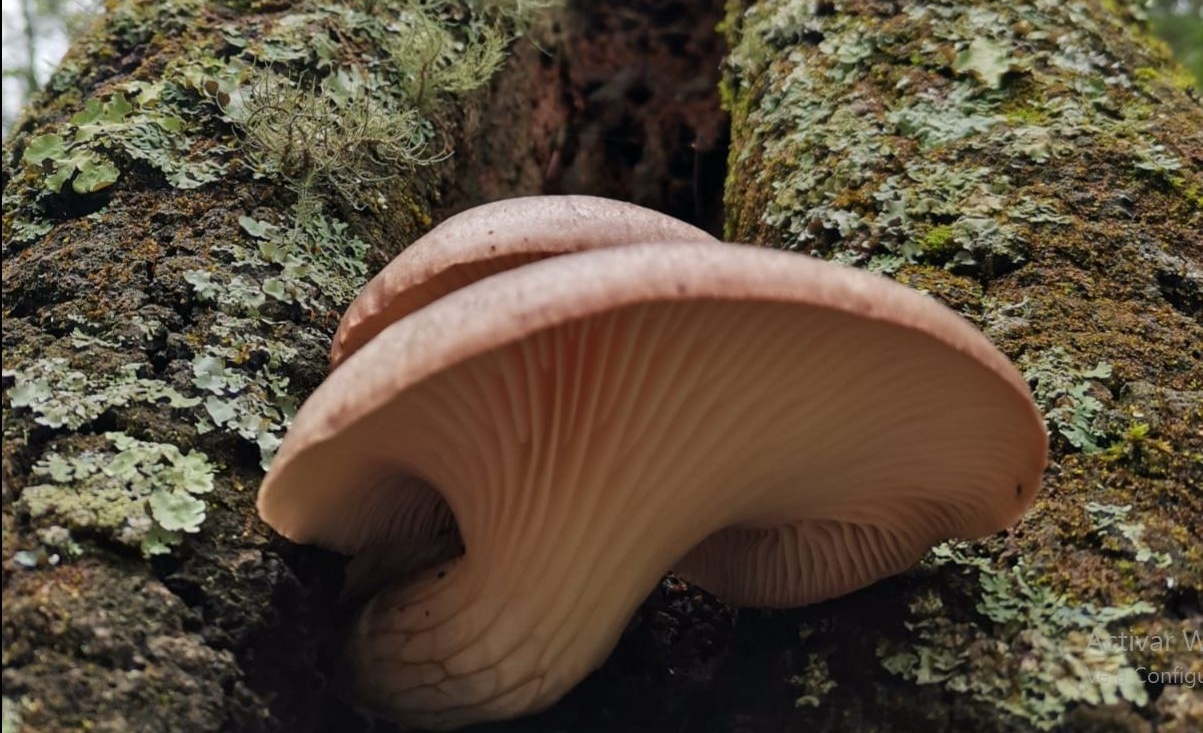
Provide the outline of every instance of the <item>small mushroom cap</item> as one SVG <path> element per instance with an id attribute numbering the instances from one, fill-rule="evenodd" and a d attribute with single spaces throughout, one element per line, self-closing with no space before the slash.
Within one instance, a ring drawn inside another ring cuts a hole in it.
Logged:
<path id="1" fill-rule="evenodd" d="M 414 486 L 435 488 L 449 505 L 461 533 L 465 554 L 407 584 L 389 586 L 369 603 L 351 637 L 350 652 L 360 701 L 403 723 L 444 728 L 523 714 L 547 706 L 605 659 L 633 610 L 664 572 L 676 565 L 723 597 L 760 605 L 806 604 L 853 590 L 912 565 L 936 541 L 993 533 L 1012 524 L 1033 501 L 1047 460 L 1047 434 L 1023 378 L 977 329 L 936 301 L 883 278 L 795 254 L 715 242 L 632 245 L 566 255 L 500 273 L 454 292 L 386 328 L 329 377 L 300 410 L 259 492 L 260 516 L 287 537 L 356 554 L 411 531 Z"/>
<path id="2" fill-rule="evenodd" d="M 666 241 L 716 241 L 704 231 L 666 215 L 630 203 L 590 196 L 569 195 L 514 198 L 478 206 L 449 218 L 410 245 L 368 283 L 343 316 L 333 340 L 330 359 L 332 370 L 388 325 L 451 292 L 493 274 L 548 257 L 580 251 L 643 242 Z"/>

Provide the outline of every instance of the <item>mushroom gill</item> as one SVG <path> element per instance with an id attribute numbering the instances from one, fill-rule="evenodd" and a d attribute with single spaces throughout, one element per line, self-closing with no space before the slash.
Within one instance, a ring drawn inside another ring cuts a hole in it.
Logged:
<path id="1" fill-rule="evenodd" d="M 389 492 L 402 502 L 413 485 L 434 487 L 451 508 L 465 553 L 379 591 L 360 613 L 347 648 L 358 702 L 397 722 L 442 729 L 525 714 L 547 707 L 606 659 L 628 618 L 664 572 L 676 566 L 723 596 L 756 605 L 795 605 L 843 594 L 906 568 L 936 541 L 996 532 L 1017 520 L 1036 494 L 1047 451 L 1045 430 L 1021 376 L 977 330 L 937 302 L 883 278 L 794 254 L 717 243 L 679 242 L 629 245 L 559 256 L 488 277 L 442 297 L 385 328 L 342 364 L 303 406 L 260 491 L 259 508 L 266 521 L 295 542 L 314 542 L 353 554 L 374 543 L 352 520 L 364 500 L 378 505 Z"/>

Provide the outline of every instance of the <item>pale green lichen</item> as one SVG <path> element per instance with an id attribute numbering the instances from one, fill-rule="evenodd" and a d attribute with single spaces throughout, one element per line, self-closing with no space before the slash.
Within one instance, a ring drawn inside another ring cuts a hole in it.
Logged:
<path id="1" fill-rule="evenodd" d="M 0 701 L 0 733 L 20 733 L 23 729 L 22 721 L 24 716 L 22 710 L 22 702 L 6 695 Z"/>
<path id="2" fill-rule="evenodd" d="M 830 14 L 811 16 L 789 3 L 761 3 L 749 10 L 743 22 L 764 24 L 741 38 L 778 40 L 788 45 L 809 32 L 823 37 L 817 50 L 837 63 L 814 64 L 799 50 L 785 52 L 790 70 L 781 83 L 766 90 L 751 118 L 754 129 L 784 131 L 765 139 L 760 150 L 748 145 L 740 149 L 741 157 L 755 151 L 767 160 L 790 160 L 790 165 L 775 173 L 770 185 L 773 196 L 761 219 L 786 235 L 785 247 L 812 249 L 833 237 L 846 243 L 840 250 L 854 253 L 851 264 L 862 263 L 886 255 L 912 262 L 931 260 L 950 268 L 989 272 L 1013 267 L 1025 259 L 1026 247 L 1007 210 L 1013 202 L 1008 178 L 986 167 L 969 168 L 935 154 L 910 160 L 900 172 L 892 154 L 896 134 L 915 137 L 927 148 L 936 152 L 962 139 L 983 135 L 1005 120 L 996 110 L 1000 97 L 972 78 L 953 83 L 952 91 L 922 90 L 902 97 L 894 109 L 878 111 L 867 104 L 860 108 L 856 91 L 849 99 L 843 92 L 869 77 L 868 60 L 877 48 L 889 48 L 896 40 L 886 29 L 870 36 L 874 23 Z M 753 40 L 734 49 L 729 63 L 737 78 L 754 78 L 767 62 L 768 50 Z M 922 247 L 922 237 L 934 227 L 947 227 L 949 247 Z M 895 270 L 897 260 L 877 261 L 875 271 Z"/>
<path id="3" fill-rule="evenodd" d="M 218 427 L 237 434 L 259 448 L 262 468 L 267 468 L 296 410 L 295 402 L 287 391 L 288 379 L 278 373 L 282 365 L 296 356 L 296 349 L 280 342 L 256 336 L 250 329 L 254 325 L 251 320 L 221 316 L 210 329 L 213 340 L 204 346 L 192 361 L 193 385 L 208 394 L 203 403 L 205 414 L 197 423 L 197 430 L 203 434 Z M 249 366 L 249 354 L 259 354 L 255 367 Z"/>
<path id="4" fill-rule="evenodd" d="M 1065 711 L 1075 703 L 1114 704 L 1124 699 L 1137 705 L 1148 704 L 1148 695 L 1134 665 L 1123 648 L 1095 643 L 1111 624 L 1157 610 L 1150 604 L 1138 601 L 1121 607 L 1078 604 L 1029 576 L 1022 564 L 1000 569 L 992 561 L 972 554 L 966 544 L 948 543 L 934 548 L 927 564 L 977 575 L 980 593 L 974 606 L 982 618 L 953 618 L 942 596 L 933 590 L 920 594 L 910 605 L 911 619 L 905 623 L 913 638 L 903 643 L 882 641 L 877 652 L 886 670 L 919 684 L 938 684 L 949 690 L 964 693 L 1044 730 L 1051 730 L 1062 722 Z"/>
<path id="5" fill-rule="evenodd" d="M 21 206 L 5 192 L 5 235 L 28 241 L 47 233 L 51 225 L 38 219 L 39 203 L 54 194 L 101 192 L 124 178 L 128 161 L 146 162 L 176 188 L 194 188 L 225 176 L 238 155 L 254 175 L 289 187 L 297 194 L 284 223 L 240 217 L 248 239 L 211 248 L 224 265 L 184 273 L 200 301 L 215 304 L 204 333 L 186 335 L 195 347 L 189 393 L 140 375 L 141 365 L 126 365 L 113 375 L 87 375 L 63 359 L 44 359 L 4 373 L 11 408 L 32 411 L 36 423 L 76 431 L 112 409 L 143 402 L 185 410 L 201 435 L 218 429 L 255 444 L 266 469 L 296 409 L 285 367 L 299 354 L 325 351 L 329 335 L 325 328 L 365 284 L 367 244 L 336 213 L 381 221 L 392 206 L 425 221 L 421 204 L 411 202 L 407 181 L 417 167 L 443 160 L 450 152 L 442 125 L 451 102 L 487 84 L 504 59 L 507 45 L 555 1 L 380 0 L 344 4 L 299 3 L 286 14 L 268 13 L 227 21 L 199 14 L 199 4 L 185 2 L 169 10 L 125 2 L 113 7 L 106 31 L 131 47 L 145 45 L 144 28 L 153 21 L 176 27 L 210 24 L 198 45 L 171 57 L 155 79 L 127 80 L 99 89 L 72 118 L 29 139 L 24 162 L 32 186 Z M 206 511 L 195 479 L 204 455 L 109 432 L 111 447 L 46 453 L 35 466 L 42 483 L 23 488 L 19 501 L 25 512 L 92 536 L 99 533 L 156 555 L 198 529 Z M 126 320 L 121 329 L 82 324 L 71 330 L 70 342 L 76 349 L 115 349 L 134 337 Z M 288 77 L 274 73 L 273 63 L 288 64 Z M 160 334 L 157 322 L 140 332 Z"/>
<path id="6" fill-rule="evenodd" d="M 351 234 L 345 222 L 316 213 L 295 219 L 291 230 L 247 217 L 240 217 L 239 221 L 244 231 L 257 240 L 256 249 L 258 262 L 277 269 L 277 274 L 264 280 L 263 290 L 266 295 L 285 303 L 296 304 L 306 308 L 329 307 L 340 310 L 354 298 L 366 282 L 367 273 L 364 261 L 368 248 L 367 244 Z M 246 262 L 248 255 L 246 249 L 232 250 L 237 261 Z"/>
<path id="7" fill-rule="evenodd" d="M 837 682 L 831 678 L 827 661 L 818 654 L 809 654 L 802 674 L 791 677 L 789 683 L 797 688 L 799 695 L 795 701 L 795 707 L 819 707 L 827 693 L 831 691 L 837 687 Z"/>
<path id="8" fill-rule="evenodd" d="M 160 380 L 138 377 L 142 364 L 126 364 L 113 375 L 89 375 L 71 368 L 66 358 L 51 358 L 37 361 L 27 367 L 4 371 L 3 376 L 15 380 L 8 392 L 12 407 L 32 410 L 36 422 L 54 428 L 76 429 L 93 421 L 109 409 L 134 403 L 158 403 L 162 401 L 171 408 L 180 409 L 196 406 L 201 400 L 184 395 Z"/>
<path id="9" fill-rule="evenodd" d="M 25 487 L 15 506 L 35 518 L 50 517 L 71 529 L 102 533 L 122 544 L 139 547 L 146 556 L 165 553 L 181 540 L 182 534 L 197 532 L 205 516 L 205 502 L 197 497 L 213 490 L 215 469 L 205 454 L 195 451 L 184 454 L 174 445 L 139 440 L 119 431 L 103 434 L 110 447 L 102 450 L 87 450 L 67 455 L 49 452 L 34 466 L 33 473 L 45 482 Z"/>
<path id="10" fill-rule="evenodd" d="M 886 247 L 910 261 L 926 261 L 943 265 L 947 268 L 991 271 L 1013 266 L 1027 259 L 1027 250 L 1016 227 L 1007 218 L 1009 179 L 989 168 L 950 168 L 944 164 L 924 159 L 917 159 L 908 163 L 903 173 L 887 177 L 872 196 L 889 215 L 880 230 L 890 233 L 899 244 Z M 952 224 L 937 224 L 921 237 L 918 230 L 927 222 L 949 220 Z"/>
<path id="11" fill-rule="evenodd" d="M 1092 501 L 1087 503 L 1086 510 L 1091 519 L 1095 529 L 1099 534 L 1107 538 L 1113 538 L 1117 536 L 1125 541 L 1126 545 L 1121 544 L 1123 551 L 1131 554 L 1137 562 L 1150 563 L 1160 568 L 1170 567 L 1173 559 L 1167 554 L 1152 550 L 1144 540 L 1145 526 L 1139 522 L 1128 518 L 1133 506 L 1100 503 Z"/>
<path id="12" fill-rule="evenodd" d="M 268 303 L 319 311 L 341 311 L 367 281 L 364 257 L 368 245 L 350 234 L 345 223 L 318 213 L 294 220 L 291 229 L 245 216 L 240 218 L 240 226 L 254 241 L 253 247 L 239 242 L 222 248 L 233 260 L 231 270 L 244 272 L 219 281 L 206 271 L 191 271 L 184 275 L 200 298 L 217 302 L 222 312 L 210 329 L 210 341 L 201 348 L 192 363 L 193 385 L 207 394 L 203 404 L 207 415 L 197 426 L 203 433 L 220 426 L 259 446 L 262 467 L 267 468 L 296 408 L 288 390 L 288 380 L 279 373 L 282 366 L 296 356 L 297 348 L 274 339 L 256 336 L 256 325 L 265 319 L 263 312 Z M 311 328 L 303 328 L 306 337 L 323 344 L 327 336 Z M 253 367 L 249 366 L 251 353 L 260 354 Z"/>
<path id="13" fill-rule="evenodd" d="M 197 425 L 202 432 L 221 427 L 259 446 L 263 468 L 269 464 L 295 409 L 279 368 L 297 354 L 295 348 L 272 339 L 247 337 L 255 323 L 286 307 L 321 313 L 344 309 L 367 280 L 364 258 L 369 246 L 329 213 L 333 210 L 385 212 L 393 204 L 398 186 L 416 168 L 443 160 L 450 152 L 432 117 L 447 100 L 485 85 L 504 61 L 506 42 L 554 2 L 477 3 L 471 15 L 458 3 L 441 0 L 382 0 L 342 5 L 307 3 L 255 34 L 229 29 L 225 37 L 256 62 L 238 83 L 213 89 L 226 119 L 241 130 L 256 174 L 286 183 L 297 195 L 287 223 L 279 224 L 242 216 L 239 225 L 256 243 L 251 247 L 239 242 L 219 249 L 231 259 L 228 276 L 198 269 L 184 274 L 201 300 L 215 302 L 222 312 L 213 325 L 213 339 L 199 350 L 193 362 L 194 386 L 209 393 L 203 404 L 207 417 Z M 373 50 L 371 63 L 349 64 L 344 60 L 356 41 Z M 286 78 L 268 69 L 268 63 L 286 63 L 299 72 Z M 248 370 L 244 354 L 248 349 L 268 356 Z M 306 338 L 324 342 L 324 335 L 305 327 Z"/>
<path id="14" fill-rule="evenodd" d="M 901 98 L 886 118 L 900 133 L 918 139 L 925 149 L 936 149 L 967 138 L 978 137 L 1004 122 L 1004 117 L 994 111 L 1001 95 L 984 93 L 971 82 L 957 82 L 946 95 L 933 90 L 920 91 L 912 98 Z"/>
<path id="15" fill-rule="evenodd" d="M 303 196 L 330 196 L 340 205 L 360 209 L 384 197 L 380 189 L 416 166 L 443 159 L 450 152 L 432 116 L 449 99 L 485 86 L 504 60 L 507 44 L 557 1 L 459 2 L 452 0 L 379 0 L 349 4 L 303 3 L 285 15 L 222 24 L 217 33 L 236 55 L 202 43 L 171 59 L 155 80 L 126 80 L 96 92 L 70 120 L 36 136 L 25 145 L 24 163 L 46 192 L 59 193 L 68 181 L 76 194 L 93 194 L 116 184 L 127 160 L 141 161 L 161 171 L 172 186 L 188 190 L 224 177 L 235 150 L 235 139 L 225 130 L 212 130 L 215 104 L 223 109 L 222 119 L 238 127 L 260 173 L 294 187 Z M 145 43 L 144 30 L 159 23 L 197 23 L 199 3 L 179 2 L 160 9 L 144 3 L 120 3 L 110 10 L 109 32 L 120 39 L 128 29 L 130 48 Z M 46 233 L 50 226 L 28 205 L 17 211 L 6 194 L 6 236 L 28 242 Z M 289 64 L 296 76 L 286 79 L 268 70 L 272 64 Z"/>
<path id="16" fill-rule="evenodd" d="M 956 71 L 970 74 L 988 88 L 995 89 L 1000 86 L 1003 76 L 1010 71 L 1017 71 L 1024 67 L 1014 56 L 1014 48 L 1009 41 L 998 40 L 983 36 L 978 36 L 971 41 L 968 46 L 957 55 L 953 67 Z"/>
<path id="17" fill-rule="evenodd" d="M 79 557 L 83 552 L 83 548 L 75 539 L 68 528 L 58 525 L 49 525 L 51 526 L 38 528 L 34 533 L 44 548 L 61 553 L 69 558 Z"/>
<path id="18" fill-rule="evenodd" d="M 452 152 L 433 118 L 447 101 L 485 86 L 504 62 L 508 42 L 554 2 L 474 3 L 474 13 L 452 0 L 379 0 L 352 4 L 304 3 L 297 11 L 272 24 L 256 39 L 239 38 L 247 53 L 260 64 L 285 63 L 304 72 L 286 78 L 258 66 L 243 85 L 230 94 L 225 106 L 227 119 L 240 127 L 259 173 L 287 182 L 297 193 L 300 216 L 320 208 L 320 200 L 355 210 L 387 207 L 390 187 L 415 168 L 443 160 Z M 361 39 L 373 52 L 370 63 L 347 65 L 335 39 L 344 39 L 342 47 Z"/>
<path id="19" fill-rule="evenodd" d="M 178 189 L 193 189 L 221 179 L 228 170 L 236 140 L 227 132 L 211 129 L 213 106 L 207 101 L 223 88 L 231 88 L 245 66 L 236 60 L 220 62 L 211 49 L 197 46 L 170 60 L 154 80 L 127 80 L 105 87 L 83 101 L 83 107 L 66 121 L 28 140 L 21 159 L 37 188 L 18 193 L 8 188 L 5 197 L 5 235 L 17 241 L 33 241 L 50 230 L 45 204 L 47 195 L 61 192 L 68 181 L 74 194 L 93 194 L 113 186 L 134 161 L 144 163 L 162 173 L 167 183 Z M 140 16 L 148 3 L 122 3 L 113 9 L 107 28 L 120 36 L 124 22 L 137 27 L 152 20 Z M 194 17 L 195 8 L 186 8 L 187 3 L 169 3 L 163 12 L 174 20 Z M 69 63 L 49 82 L 52 89 L 70 74 Z"/>
<path id="20" fill-rule="evenodd" d="M 81 194 L 94 193 L 118 181 L 120 171 L 112 156 L 117 150 L 132 159 L 145 162 L 161 171 L 172 186 L 183 189 L 193 188 L 218 180 L 225 171 L 225 165 L 216 155 L 229 149 L 208 145 L 203 155 L 192 154 L 198 140 L 190 135 L 185 118 L 168 101 L 172 95 L 185 94 L 179 83 L 134 81 L 119 85 L 104 99 L 92 98 L 56 132 L 39 135 L 30 141 L 24 152 L 23 162 L 43 172 L 42 186 L 57 194 L 68 180 L 74 191 Z"/>
<path id="21" fill-rule="evenodd" d="M 1025 354 L 1019 361 L 1026 381 L 1032 386 L 1033 396 L 1042 409 L 1050 429 L 1061 435 L 1074 447 L 1086 453 L 1095 453 L 1102 450 L 1099 444 L 1101 437 L 1095 421 L 1103 409 L 1103 404 L 1095 394 L 1099 381 L 1111 376 L 1111 365 L 1101 362 L 1088 369 L 1077 364 L 1063 347 L 1055 347 L 1044 351 Z"/>
<path id="22" fill-rule="evenodd" d="M 773 245 L 806 250 L 862 266 L 877 259 L 875 271 L 893 272 L 899 255 L 909 262 L 934 262 L 964 274 L 998 275 L 1023 264 L 1033 236 L 1055 236 L 1047 227 L 1073 223 L 1058 203 L 1018 191 L 1001 161 L 1026 160 L 1037 164 L 1076 154 L 1088 140 L 1107 141 L 1132 158 L 1138 168 L 1187 189 L 1182 164 L 1148 133 L 1156 131 L 1154 118 L 1134 105 L 1117 105 L 1113 98 L 1134 83 L 1122 73 L 1100 74 L 1093 44 L 1102 31 L 1095 16 L 1077 4 L 1044 0 L 1019 7 L 928 3 L 908 5 L 892 18 L 861 12 L 825 12 L 826 4 L 799 0 L 764 0 L 728 17 L 724 25 L 733 41 L 722 92 L 741 143 L 734 146 L 730 175 L 742 183 L 727 194 L 740 235 L 772 232 Z M 930 197 L 942 206 L 929 212 L 900 197 L 897 189 L 923 189 L 911 174 L 923 167 L 925 179 L 948 185 L 929 189 Z M 924 236 L 942 226 L 957 233 L 938 247 L 924 247 Z M 1068 85 L 1075 94 L 1037 91 L 1049 82 Z M 974 180 L 986 181 L 988 192 L 957 186 Z M 917 140 L 923 154 L 916 156 L 902 139 Z M 1050 65 L 1059 71 L 1055 78 L 1042 72 Z M 1001 160 L 999 165 L 984 167 L 981 160 Z"/>
<path id="23" fill-rule="evenodd" d="M 730 4 L 725 27 L 733 50 L 722 90 L 732 121 L 732 146 L 726 193 L 728 238 L 802 250 L 899 276 L 977 318 L 1000 348 L 1019 360 L 1049 421 L 1055 467 L 1034 510 L 1045 520 L 987 544 L 1025 562 L 959 559 L 933 574 L 947 583 L 911 599 L 910 634 L 886 643 L 880 653 L 892 670 L 910 679 L 939 686 L 968 728 L 980 717 L 988 727 L 1055 728 L 1069 709 L 1116 702 L 1114 709 L 1091 713 L 1099 725 L 1128 723 L 1129 708 L 1149 703 L 1135 666 L 1149 661 L 1091 643 L 1095 632 L 1144 612 L 1166 618 L 1167 589 L 1184 588 L 1189 554 L 1192 465 L 1181 462 L 1182 449 L 1197 433 L 1186 414 L 1155 399 L 1132 396 L 1110 372 L 1191 391 L 1197 388 L 1191 321 L 1197 301 L 1152 279 L 1150 269 L 1184 253 L 1201 178 L 1186 162 L 1192 153 L 1190 99 L 1129 77 L 1137 62 L 1160 68 L 1156 53 L 1132 39 L 1131 21 L 1110 19 L 1096 4 L 1042 0 L 1020 3 L 883 3 L 762 0 Z M 1081 508 L 1091 499 L 1135 507 L 1121 523 L 1148 522 L 1143 535 L 1114 525 L 1095 530 Z M 1096 455 L 1134 420 L 1152 422 L 1174 454 L 1138 435 Z M 1167 577 L 1158 550 L 1173 558 L 1178 577 Z M 1160 705 L 1137 714 L 1151 721 L 1166 720 Z M 1000 721 L 995 705 L 1021 718 Z M 954 277 L 926 265 L 950 267 Z"/>
<path id="24" fill-rule="evenodd" d="M 1164 176 L 1177 172 L 1183 168 L 1182 162 L 1161 144 L 1153 144 L 1146 147 L 1137 148 L 1132 152 L 1136 160 L 1135 167 L 1141 170 Z"/>
<path id="25" fill-rule="evenodd" d="M 364 90 L 378 82 L 360 80 L 359 74 L 343 73 L 332 75 L 310 90 L 298 82 L 261 71 L 228 114 L 244 129 L 257 168 L 264 175 L 281 178 L 297 191 L 303 213 L 317 205 L 312 201 L 323 194 L 332 196 L 335 202 L 355 210 L 387 203 L 386 191 L 381 190 L 415 167 L 431 164 L 447 158 L 448 150 L 435 146 L 435 128 L 414 108 L 392 110 Z"/>

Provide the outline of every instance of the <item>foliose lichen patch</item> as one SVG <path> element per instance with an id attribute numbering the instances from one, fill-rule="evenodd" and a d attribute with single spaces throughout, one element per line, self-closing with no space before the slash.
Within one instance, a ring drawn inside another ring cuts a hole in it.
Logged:
<path id="1" fill-rule="evenodd" d="M 980 590 L 973 608 L 976 614 L 959 616 L 964 602 L 945 605 L 941 591 L 933 588 L 918 594 L 910 604 L 911 618 L 905 623 L 914 638 L 901 644 L 884 640 L 877 650 L 885 669 L 920 684 L 940 684 L 951 690 L 966 693 L 1009 714 L 1025 720 L 1041 730 L 1050 730 L 1060 723 L 1067 709 L 1075 703 L 1114 704 L 1122 699 L 1141 705 L 1148 703 L 1148 694 L 1131 657 L 1122 649 L 1100 641 L 1111 636 L 1107 629 L 1133 617 L 1152 613 L 1157 609 L 1143 600 L 1120 606 L 1099 607 L 1088 603 L 1076 604 L 1034 579 L 1021 563 L 1001 570 L 963 545 L 945 544 L 934 549 L 927 560 L 933 568 L 951 564 L 953 571 L 977 573 Z"/>
<path id="2" fill-rule="evenodd" d="M 1202 624 L 1203 544 L 1198 517 L 1203 516 L 1203 335 L 1198 297 L 1203 254 L 1203 112 L 1185 74 L 1146 30 L 1140 3 L 1034 0 L 1005 3 L 894 4 L 855 0 L 768 0 L 731 3 L 724 29 L 732 46 L 723 91 L 733 125 L 727 201 L 727 238 L 804 251 L 880 272 L 939 298 L 974 322 L 1021 368 L 1047 420 L 1054 454 L 1035 506 L 1015 531 L 975 543 L 930 567 L 936 581 L 911 590 L 906 629 L 884 632 L 881 656 L 891 673 L 952 692 L 964 725 L 996 726 L 1001 708 L 1014 729 L 1052 728 L 1077 719 L 1124 726 L 1131 710 L 1174 731 L 1199 725 L 1201 712 L 1149 675 L 1151 669 L 1203 670 L 1203 657 L 1180 648 L 1153 653 L 1085 645 L 1095 630 L 1134 634 L 1176 633 Z M 840 704 L 863 708 L 841 679 L 832 694 Z"/>
<path id="3" fill-rule="evenodd" d="M 4 408 L 5 716 L 32 730 L 261 730 L 273 704 L 285 722 L 305 718 L 331 694 L 307 694 L 321 685 L 276 688 L 282 666 L 298 681 L 317 676 L 314 654 L 293 655 L 329 611 L 298 583 L 254 515 L 254 490 L 300 399 L 322 379 L 331 330 L 372 269 L 430 226 L 450 169 L 446 162 L 508 47 L 552 3 L 433 0 L 277 3 L 120 0 L 82 35 L 6 144 L 4 160 Z M 176 615 L 165 620 L 150 603 L 130 602 L 116 613 L 106 604 L 139 582 L 172 598 Z M 64 644 L 46 612 L 73 615 L 79 643 Z M 132 632 L 115 634 L 103 627 L 120 615 Z M 178 633 L 179 617 L 205 635 Z"/>
<path id="4" fill-rule="evenodd" d="M 11 409 L 31 409 L 38 424 L 77 430 L 132 402 L 161 404 L 186 413 L 197 437 L 221 430 L 254 444 L 266 469 L 295 409 L 296 399 L 287 371 L 302 345 L 308 355 L 320 347 L 338 314 L 366 282 L 369 246 L 348 221 L 415 229 L 431 222 L 414 187 L 414 170 L 440 162 L 453 152 L 445 119 L 448 100 L 486 85 L 504 59 L 506 45 L 554 2 L 464 3 L 440 0 L 399 0 L 392 2 L 334 4 L 306 3 L 289 13 L 226 17 L 204 12 L 200 3 L 155 5 L 130 1 L 113 7 L 106 27 L 119 46 L 154 44 L 159 33 L 186 32 L 186 50 L 85 91 L 80 109 L 21 139 L 20 174 L 6 189 L 5 229 L 16 248 L 48 235 L 62 197 L 110 195 L 124 176 L 135 173 L 179 190 L 201 189 L 235 172 L 278 183 L 293 195 L 291 204 L 236 216 L 239 235 L 199 253 L 198 267 L 171 267 L 166 275 L 186 284 L 198 304 L 212 309 L 186 337 L 190 375 L 172 385 L 146 375 L 144 365 L 124 364 L 113 377 L 90 377 L 61 357 L 39 360 L 5 372 Z M 74 339 L 78 347 L 122 348 L 94 324 Z M 62 76 L 82 74 L 70 57 L 49 88 L 63 90 Z"/>
<path id="5" fill-rule="evenodd" d="M 119 432 L 110 432 L 103 435 L 108 444 L 102 448 L 65 456 L 55 452 L 48 453 L 33 467 L 33 473 L 44 482 L 26 487 L 15 506 L 35 518 L 50 516 L 68 528 L 101 533 L 122 544 L 138 547 L 147 556 L 165 553 L 182 539 L 182 533 L 196 533 L 205 517 L 206 505 L 200 496 L 212 491 L 215 468 L 203 453 L 194 451 L 184 454 L 174 445 L 141 441 Z"/>

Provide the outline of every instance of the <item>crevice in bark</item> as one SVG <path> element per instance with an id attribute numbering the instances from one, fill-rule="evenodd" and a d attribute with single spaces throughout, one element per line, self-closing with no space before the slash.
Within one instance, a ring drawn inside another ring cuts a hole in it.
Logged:
<path id="1" fill-rule="evenodd" d="M 490 93 L 488 119 L 478 121 L 473 143 L 455 152 L 456 175 L 439 209 L 443 217 L 489 200 L 532 194 L 586 194 L 630 201 L 669 214 L 721 236 L 723 223 L 722 198 L 730 131 L 719 97 L 720 65 L 727 49 L 716 27 L 723 16 L 723 0 L 684 3 L 673 0 L 626 0 L 614 4 L 572 0 L 547 40 L 520 43 L 511 62 L 535 70 L 526 76 L 499 76 Z M 679 725 L 701 706 L 733 632 L 735 612 L 705 592 L 669 575 L 638 610 L 607 663 L 543 715 L 478 727 L 492 733 L 554 729 L 656 731 Z M 314 611 L 323 636 L 313 674 L 332 674 L 339 661 L 341 629 L 350 622 L 350 608 L 328 605 Z M 331 696 L 316 731 L 394 731 L 393 726 L 361 718 L 351 707 Z M 304 587 L 318 580 L 293 561 L 316 562 L 331 555 L 311 548 L 278 548 Z M 512 156 L 507 149 L 517 139 L 529 148 L 529 157 L 517 166 L 496 164 Z M 272 674 L 278 684 L 297 686 L 297 680 Z M 281 707 L 282 720 L 290 720 L 294 712 Z M 307 624 L 295 617 L 287 626 Z"/>
<path id="2" fill-rule="evenodd" d="M 722 226 L 722 194 L 729 130 L 727 117 L 720 107 L 718 85 L 725 44 L 715 28 L 722 17 L 723 3 L 712 0 L 687 4 L 670 0 L 629 0 L 617 3 L 592 3 L 581 0 L 572 3 L 562 29 L 563 42 L 556 55 L 564 85 L 565 124 L 543 187 L 546 193 L 582 193 L 623 199 L 661 211 L 718 234 Z"/>

